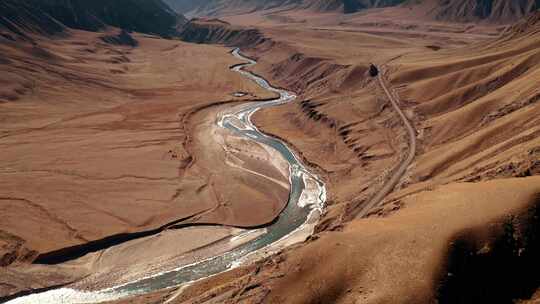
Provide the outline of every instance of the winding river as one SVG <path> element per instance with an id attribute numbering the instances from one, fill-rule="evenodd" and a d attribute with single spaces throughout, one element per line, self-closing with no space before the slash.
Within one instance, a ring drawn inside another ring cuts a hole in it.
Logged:
<path id="1" fill-rule="evenodd" d="M 247 63 L 231 66 L 232 70 L 255 82 L 266 90 L 279 94 L 279 98 L 267 101 L 248 103 L 221 115 L 217 120 L 218 125 L 249 139 L 270 147 L 276 150 L 289 164 L 291 189 L 287 205 L 277 219 L 254 238 L 225 253 L 201 261 L 149 276 L 129 283 L 97 291 L 80 291 L 73 288 L 66 287 L 22 297 L 6 302 L 11 304 L 28 303 L 64 303 L 75 304 L 104 302 L 178 286 L 200 280 L 218 274 L 254 260 L 262 258 L 290 244 L 301 241 L 313 232 L 314 227 L 321 214 L 326 198 L 326 192 L 324 183 L 308 170 L 285 143 L 278 139 L 260 132 L 251 121 L 251 116 L 259 109 L 283 104 L 296 100 L 296 95 L 285 90 L 273 87 L 263 78 L 244 69 L 255 64 L 257 62 L 242 55 L 239 49 L 234 49 L 231 54 Z"/>

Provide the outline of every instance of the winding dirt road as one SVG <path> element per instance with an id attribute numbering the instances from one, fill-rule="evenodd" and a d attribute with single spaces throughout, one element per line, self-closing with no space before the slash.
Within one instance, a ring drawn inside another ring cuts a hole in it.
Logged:
<path id="1" fill-rule="evenodd" d="M 412 164 L 416 154 L 417 145 L 416 138 L 416 131 L 399 106 L 395 96 L 393 96 L 384 81 L 382 74 L 379 72 L 377 77 L 380 84 L 395 110 L 399 115 L 403 122 L 408 134 L 409 140 L 409 152 L 407 158 L 401 162 L 401 163 L 394 171 L 392 175 L 378 192 L 365 203 L 357 213 L 356 218 L 362 218 L 375 208 L 380 206 L 383 202 L 385 197 L 394 189 L 406 172 L 408 167 Z"/>

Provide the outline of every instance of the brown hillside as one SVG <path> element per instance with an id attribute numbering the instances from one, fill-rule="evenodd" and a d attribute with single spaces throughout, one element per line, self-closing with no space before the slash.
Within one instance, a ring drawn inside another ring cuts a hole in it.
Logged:
<path id="1" fill-rule="evenodd" d="M 259 111 L 251 119 L 263 131 L 286 141 L 307 166 L 325 181 L 328 199 L 323 217 L 310 238 L 258 262 L 185 286 L 125 299 L 114 303 L 305 303 L 510 303 L 531 298 L 540 285 L 539 193 L 540 187 L 540 33 L 537 14 L 507 29 L 487 22 L 478 25 L 435 20 L 427 2 L 341 15 L 340 2 L 318 2 L 311 8 L 292 1 L 259 8 L 256 1 L 230 1 L 226 19 L 194 19 L 182 28 L 181 36 L 187 43 L 133 33 L 134 45 L 118 30 L 100 34 L 73 30 L 73 35 L 52 40 L 31 33 L 35 43 L 1 40 L 0 136 L 2 141 L 0 248 L 0 297 L 73 280 L 85 290 L 112 286 L 221 253 L 238 230 L 228 226 L 251 227 L 268 224 L 280 213 L 288 196 L 288 173 L 271 152 L 216 127 L 216 116 L 241 102 L 272 96 L 228 68 L 239 62 L 228 53 L 234 45 L 259 62 L 251 69 L 274 84 L 296 92 L 297 101 Z M 365 216 L 356 216 L 382 190 L 405 163 L 405 168 L 388 195 Z M 491 14 L 465 16 L 452 8 L 440 18 L 451 20 L 491 20 Z M 506 7 L 492 18 L 508 18 L 515 8 Z M 377 65 L 380 78 L 370 76 L 371 64 Z M 222 226 L 178 228 L 202 223 Z M 404 162 L 412 150 L 413 163 Z M 339 10 L 323 14 L 319 10 Z"/>
<path id="2" fill-rule="evenodd" d="M 424 47 L 433 39 L 430 35 L 402 37 L 403 33 L 390 28 L 374 34 L 335 27 L 317 31 L 299 24 L 294 29 L 266 26 L 258 29 L 265 38 L 245 50 L 260 61 L 255 71 L 300 94 L 300 102 L 257 113 L 253 118 L 263 130 L 289 140 L 300 153 L 326 179 L 330 197 L 326 216 L 319 227 L 320 233 L 307 242 L 241 272 L 216 277 L 189 288 L 171 302 L 246 303 L 258 302 L 273 303 L 351 303 L 359 299 L 366 303 L 479 303 L 508 302 L 531 297 L 539 284 L 537 256 L 540 247 L 538 241 L 538 204 L 540 164 L 540 115 L 538 83 L 540 76 L 540 37 L 534 20 L 514 29 L 520 34 L 508 34 L 496 39 L 470 39 L 466 47 L 454 48 L 451 41 L 461 36 L 448 34 L 447 45 L 440 48 Z M 402 125 L 377 85 L 366 73 L 371 61 L 383 68 L 384 77 L 400 100 L 400 106 L 415 126 L 419 146 L 415 160 L 398 186 L 381 207 L 372 211 L 369 219 L 353 219 L 349 216 L 378 188 L 408 149 Z M 150 301 L 168 298 L 168 292 L 146 297 Z M 223 25 L 217 32 L 236 31 L 238 26 Z M 337 42 L 348 41 L 347 48 Z M 228 43 L 226 39 L 209 42 Z M 243 23 L 247 16 L 238 19 Z"/>
<path id="3" fill-rule="evenodd" d="M 264 11 L 270 14 L 276 12 L 305 10 L 319 12 L 338 12 L 347 14 L 361 12 L 367 9 L 391 7 L 404 8 L 402 14 L 413 14 L 419 17 L 436 20 L 458 22 L 470 22 L 482 20 L 498 23 L 508 23 L 513 22 L 540 8 L 537 0 L 497 0 L 493 1 L 473 0 L 455 0 L 451 1 L 437 0 L 333 0 L 329 1 L 315 0 L 293 0 L 265 1 L 259 0 L 237 1 L 210 0 L 199 2 L 187 0 L 168 0 L 169 4 L 183 13 L 189 13 L 201 16 L 215 15 L 213 16 L 233 15 Z"/>
<path id="4" fill-rule="evenodd" d="M 250 92 L 249 98 L 267 98 L 272 96 L 227 68 L 238 62 L 222 47 L 202 46 L 140 34 L 129 36 L 115 29 L 100 33 L 71 30 L 69 35 L 50 39 L 31 28 L 22 33 L 30 39 L 13 41 L 10 37 L 0 36 L 0 131 L 2 158 L 0 201 L 0 298 L 25 290 L 54 285 L 79 278 L 96 265 L 91 253 L 85 267 L 44 266 L 40 264 L 57 264 L 134 239 L 156 234 L 172 226 L 205 223 L 247 227 L 262 225 L 272 221 L 282 209 L 288 198 L 286 174 L 267 164 L 268 153 L 251 146 L 237 153 L 246 168 L 267 172 L 277 187 L 264 176 L 249 178 L 250 172 L 228 166 L 214 137 L 218 137 L 231 147 L 239 143 L 235 138 L 213 132 L 214 115 L 228 102 L 234 104 L 241 99 L 231 96 L 236 91 Z M 198 230 L 196 235 L 177 230 L 165 234 L 184 240 L 171 247 L 156 245 L 156 257 L 161 258 L 168 253 L 171 257 L 237 233 L 232 227 L 214 231 Z M 141 256 L 132 256 L 131 265 L 147 260 L 148 245 Z M 116 262 L 116 254 L 106 256 Z M 193 243 L 193 248 L 181 247 Z M 194 238 L 205 242 L 193 242 Z"/>
<path id="5" fill-rule="evenodd" d="M 29 3 L 12 0 L 6 0 L 0 3 L 0 26 L 0 32 L 5 39 L 13 40 L 17 38 L 12 36 L 15 35 L 29 39 L 28 34 L 50 35 L 59 33 L 65 30 L 66 27 L 42 10 L 37 8 Z"/>
<path id="6" fill-rule="evenodd" d="M 486 20 L 492 22 L 498 22 L 502 23 L 509 22 L 514 22 L 530 13 L 540 9 L 538 1 L 532 0 L 522 0 L 518 1 L 510 0 L 496 0 L 492 1 L 474 0 L 455 0 L 451 1 L 435 0 L 426 0 L 418 1 L 410 0 L 403 5 L 438 20 L 451 21 L 468 22 L 482 20 Z"/>

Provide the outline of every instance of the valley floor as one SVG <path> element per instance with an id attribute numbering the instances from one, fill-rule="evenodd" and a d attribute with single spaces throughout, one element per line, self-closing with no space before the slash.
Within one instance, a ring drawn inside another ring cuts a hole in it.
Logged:
<path id="1" fill-rule="evenodd" d="M 258 13 L 224 18 L 228 23 L 211 20 L 194 20 L 185 39 L 208 44 L 195 44 L 135 35 L 141 46 L 130 48 L 103 44 L 94 33 L 74 32 L 70 37 L 23 48 L 4 42 L 0 59 L 9 73 L 3 73 L 0 109 L 2 157 L 0 203 L 0 295 L 8 296 L 19 292 L 79 280 L 91 273 L 103 275 L 87 282 L 87 288 L 106 287 L 109 282 L 123 282 L 152 270 L 208 256 L 204 246 L 226 239 L 248 228 L 263 226 L 275 219 L 288 199 L 287 176 L 281 164 L 266 165 L 273 155 L 212 127 L 217 113 L 241 102 L 272 96 L 228 69 L 237 62 L 222 44 L 239 46 L 260 63 L 253 70 L 277 85 L 299 94 L 297 102 L 257 112 L 252 120 L 265 132 L 285 140 L 328 185 L 328 206 L 314 236 L 269 258 L 178 289 L 171 289 L 115 303 L 358 303 L 443 303 L 529 300 L 540 285 L 539 265 L 540 143 L 540 64 L 540 24 L 534 23 L 502 32 L 502 28 L 441 23 L 417 24 L 413 18 L 397 22 L 381 13 L 371 16 L 348 16 L 336 22 L 334 14 L 309 14 L 305 12 L 274 12 L 263 15 Z M 391 194 L 369 213 L 361 211 L 366 202 L 379 192 L 411 151 L 408 131 L 386 95 L 392 94 L 413 126 L 418 146 L 413 161 Z M 224 147 L 245 147 L 241 158 L 242 168 L 227 165 Z M 371 63 L 378 65 L 389 90 L 388 94 L 368 72 Z M 222 225 L 218 227 L 169 228 L 201 223 Z M 136 240 L 115 245 L 111 237 Z M 245 97 L 234 97 L 234 92 L 247 92 Z M 250 171 L 263 172 L 256 178 Z"/>

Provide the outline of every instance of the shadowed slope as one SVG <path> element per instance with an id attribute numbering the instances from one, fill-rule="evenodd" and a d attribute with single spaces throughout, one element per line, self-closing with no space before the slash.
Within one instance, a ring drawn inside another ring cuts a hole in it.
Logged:
<path id="1" fill-rule="evenodd" d="M 154 34 L 167 37 L 177 35 L 177 28 L 187 21 L 184 17 L 176 13 L 160 0 L 116 0 L 112 1 L 98 0 L 91 1 L 73 0 L 5 0 L 0 5 L 0 27 L 20 35 L 24 32 L 43 34 L 53 34 L 63 30 L 62 24 L 70 28 L 94 31 L 101 30 L 108 26 L 118 27 L 130 31 Z"/>
<path id="2" fill-rule="evenodd" d="M 27 38 L 30 38 L 26 35 L 30 33 L 45 35 L 52 35 L 64 31 L 65 27 L 60 23 L 49 15 L 44 11 L 24 1 L 14 0 L 5 0 L 0 3 L 0 31 L 4 38 L 11 40 L 16 38 L 8 33 Z"/>
<path id="3" fill-rule="evenodd" d="M 236 1 L 214 0 L 197 1 L 185 0 L 166 0 L 173 8 L 182 13 L 189 13 L 200 16 L 242 14 L 258 11 L 277 11 L 306 10 L 318 12 L 338 12 L 347 14 L 356 13 L 367 9 L 402 6 L 417 15 L 439 20 L 465 22 L 484 20 L 491 22 L 512 22 L 540 8 L 540 2 L 536 0 L 457 0 L 453 1 L 437 0 L 284 0 L 272 1 L 258 0 Z"/>

